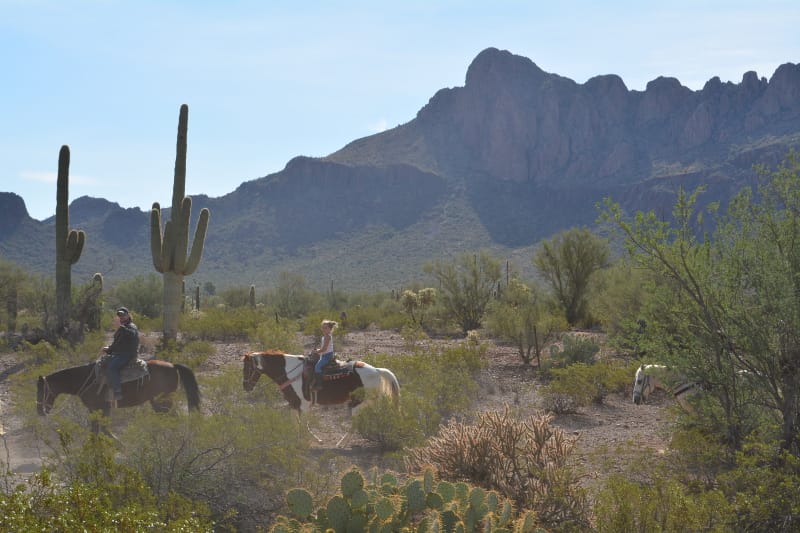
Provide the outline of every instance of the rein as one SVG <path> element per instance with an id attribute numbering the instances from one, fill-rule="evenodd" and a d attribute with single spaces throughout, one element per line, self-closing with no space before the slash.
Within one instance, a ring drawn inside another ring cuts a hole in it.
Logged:
<path id="1" fill-rule="evenodd" d="M 43 376 L 42 379 L 43 383 L 42 398 L 41 400 L 37 398 L 37 407 L 41 406 L 43 410 L 46 405 L 46 401 L 54 392 L 48 380 L 48 376 Z M 84 381 L 74 394 L 79 397 L 81 397 L 83 393 L 87 391 L 90 385 L 96 381 L 95 376 L 95 370 L 91 369 Z M 55 410 L 52 405 L 49 414 L 57 414 L 66 407 L 62 404 L 62 408 Z"/>
<path id="2" fill-rule="evenodd" d="M 286 376 L 286 380 L 278 384 L 280 390 L 283 390 L 302 377 L 302 368 L 305 363 L 301 360 L 299 363 L 284 374 Z M 254 377 L 261 373 L 266 373 L 254 362 L 252 362 L 253 367 L 246 381 L 249 383 L 254 381 Z M 300 367 L 301 371 L 295 378 L 289 378 L 288 374 L 293 372 Z"/>

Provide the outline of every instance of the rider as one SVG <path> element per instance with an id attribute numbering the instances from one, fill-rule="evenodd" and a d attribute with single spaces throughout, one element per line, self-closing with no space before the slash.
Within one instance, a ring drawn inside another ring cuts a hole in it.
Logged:
<path id="1" fill-rule="evenodd" d="M 114 323 L 117 328 L 114 334 L 112 345 L 102 348 L 102 352 L 112 355 L 106 369 L 109 382 L 114 392 L 114 400 L 122 399 L 121 377 L 120 375 L 121 369 L 137 356 L 139 345 L 139 335 L 137 326 L 132 321 L 132 317 L 128 309 L 120 306 L 115 312 Z"/>
<path id="2" fill-rule="evenodd" d="M 319 359 L 315 366 L 314 378 L 311 385 L 312 389 L 317 391 L 322 388 L 322 379 L 323 368 L 333 360 L 334 356 L 334 347 L 332 335 L 333 330 L 338 326 L 337 322 L 330 320 L 323 320 L 321 324 L 321 329 L 323 334 L 321 338 L 321 346 L 312 352 L 316 354 L 321 354 Z"/>

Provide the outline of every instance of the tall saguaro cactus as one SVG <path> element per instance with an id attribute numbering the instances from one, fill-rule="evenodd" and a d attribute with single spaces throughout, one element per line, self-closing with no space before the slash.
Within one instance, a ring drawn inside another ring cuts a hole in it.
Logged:
<path id="1" fill-rule="evenodd" d="M 162 234 L 161 211 L 159 203 L 154 203 L 151 212 L 151 250 L 154 267 L 163 277 L 163 332 L 164 340 L 176 340 L 181 309 L 183 280 L 184 276 L 191 275 L 197 268 L 203 251 L 210 213 L 207 207 L 201 210 L 190 254 L 188 250 L 191 208 L 191 198 L 185 196 L 188 115 L 188 107 L 185 103 L 180 109 L 177 140 L 172 203 L 170 218 L 164 226 Z"/>
<path id="2" fill-rule="evenodd" d="M 85 243 L 85 231 L 69 230 L 68 184 L 69 178 L 70 150 L 68 146 L 64 145 L 60 148 L 57 181 L 57 200 L 55 226 L 56 248 L 56 333 L 62 336 L 70 318 L 71 302 L 71 266 L 79 260 Z"/>

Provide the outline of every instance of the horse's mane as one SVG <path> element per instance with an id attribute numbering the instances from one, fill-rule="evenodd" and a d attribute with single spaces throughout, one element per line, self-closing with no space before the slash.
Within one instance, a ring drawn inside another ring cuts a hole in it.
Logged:
<path id="1" fill-rule="evenodd" d="M 65 375 L 72 374 L 76 373 L 80 371 L 87 372 L 88 370 L 96 365 L 96 362 L 91 362 L 89 363 L 66 368 L 53 372 L 47 376 L 48 379 L 54 377 L 58 375 Z"/>
<path id="2" fill-rule="evenodd" d="M 249 355 L 273 355 L 280 356 L 287 355 L 287 353 L 283 351 L 275 349 L 269 349 L 271 350 L 267 350 L 259 352 L 255 352 Z"/>

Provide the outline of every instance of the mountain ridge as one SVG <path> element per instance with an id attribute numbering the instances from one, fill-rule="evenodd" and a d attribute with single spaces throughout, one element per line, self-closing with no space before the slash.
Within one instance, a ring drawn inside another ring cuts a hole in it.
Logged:
<path id="1" fill-rule="evenodd" d="M 783 63 L 769 80 L 747 71 L 739 84 L 712 78 L 697 92 L 681 85 L 677 79 L 663 76 L 649 82 L 644 91 L 629 90 L 617 74 L 598 75 L 581 84 L 539 68 L 532 60 L 492 47 L 479 53 L 467 69 L 464 86 L 439 89 L 411 120 L 385 132 L 355 140 L 323 158 L 295 157 L 279 172 L 245 182 L 222 197 L 193 196 L 193 219 L 203 206 L 212 211 L 204 255 L 193 281 L 266 287 L 284 270 L 303 274 L 313 287 L 371 290 L 396 287 L 422 277 L 422 263 L 481 247 L 514 261 L 525 271 L 537 242 L 571 226 L 592 226 L 597 216 L 596 204 L 609 195 L 630 211 L 654 209 L 669 214 L 677 187 L 709 186 L 703 202 L 726 201 L 740 186 L 755 183 L 754 164 L 776 167 L 790 149 L 800 147 L 800 65 Z M 87 231 L 87 243 L 81 260 L 72 267 L 78 279 L 103 271 L 110 282 L 154 271 L 149 256 L 149 214 L 100 199 L 81 197 L 70 205 L 71 227 Z M 0 255 L 32 270 L 47 273 L 53 269 L 52 221 L 33 221 L 12 193 L 0 193 Z M 323 202 L 333 207 L 323 216 L 316 207 Z"/>

